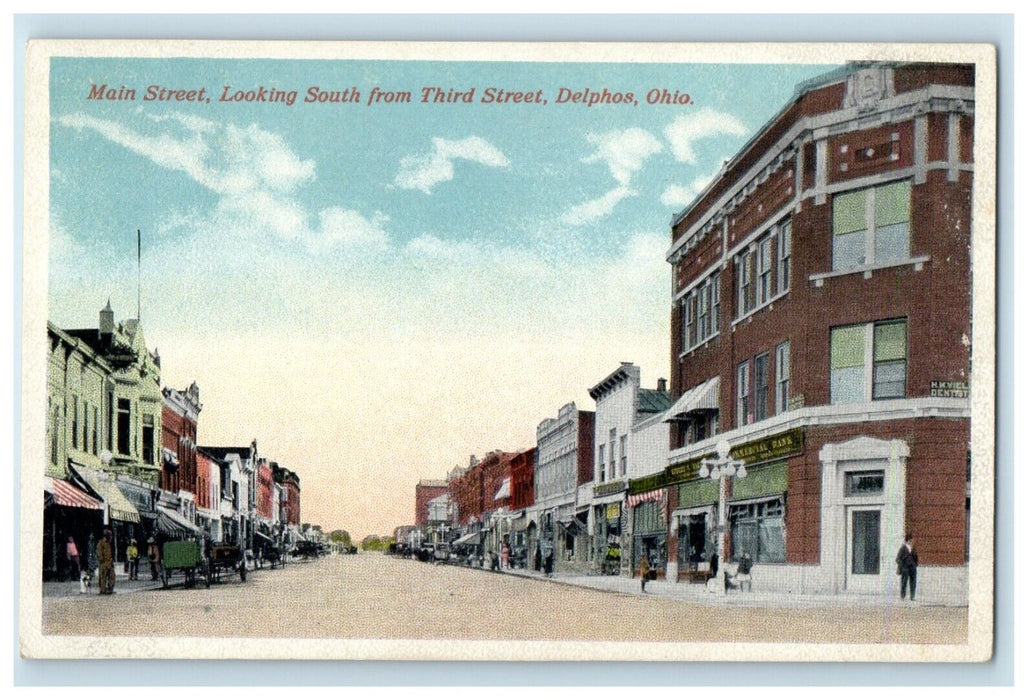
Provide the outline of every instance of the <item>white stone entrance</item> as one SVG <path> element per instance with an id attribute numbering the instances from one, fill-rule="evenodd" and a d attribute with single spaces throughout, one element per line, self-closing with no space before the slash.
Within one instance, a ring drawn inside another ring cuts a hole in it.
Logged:
<path id="1" fill-rule="evenodd" d="M 906 461 L 909 456 L 909 446 L 902 440 L 886 441 L 868 437 L 861 437 L 842 443 L 824 445 L 819 454 L 822 466 L 821 563 L 823 588 L 832 592 L 853 592 L 875 594 L 896 594 L 898 580 L 895 568 L 895 556 L 904 536 Z"/>

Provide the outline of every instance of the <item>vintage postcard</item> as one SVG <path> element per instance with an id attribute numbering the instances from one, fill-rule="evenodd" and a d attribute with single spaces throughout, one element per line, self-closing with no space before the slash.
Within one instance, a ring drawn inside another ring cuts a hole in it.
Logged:
<path id="1" fill-rule="evenodd" d="M 994 48 L 980 45 L 390 43 L 33 41 L 27 50 L 21 496 L 20 644 L 23 657 L 530 660 L 986 661 L 991 657 L 993 597 L 996 81 Z"/>

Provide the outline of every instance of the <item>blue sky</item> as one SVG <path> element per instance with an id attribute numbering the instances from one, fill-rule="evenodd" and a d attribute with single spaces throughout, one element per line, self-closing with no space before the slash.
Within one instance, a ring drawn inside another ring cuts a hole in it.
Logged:
<path id="1" fill-rule="evenodd" d="M 310 509 L 302 518 L 359 532 L 387 531 L 412 519 L 412 489 L 418 478 L 438 478 L 472 452 L 533 447 L 535 426 L 569 400 L 593 409 L 586 390 L 626 359 L 641 364 L 646 382 L 668 375 L 669 268 L 665 260 L 671 214 L 683 208 L 729 158 L 792 96 L 796 84 L 832 68 L 824 65 L 716 65 L 481 62 L 56 58 L 51 68 L 50 319 L 63 327 L 90 326 L 109 296 L 119 318 L 136 316 L 136 229 L 143 231 L 141 310 L 148 343 L 162 353 L 164 383 L 181 388 L 197 378 L 205 405 L 199 429 L 201 443 L 246 442 L 257 436 L 261 449 L 300 473 Z M 296 103 L 219 103 L 224 88 L 298 90 Z M 631 94 L 638 104 L 557 104 L 561 88 Z M 148 85 L 205 90 L 209 103 L 141 101 Z M 545 104 L 478 104 L 485 88 L 542 92 Z M 420 90 L 425 86 L 474 90 L 475 104 L 420 104 Z M 362 104 L 303 104 L 308 87 L 360 91 Z M 92 84 L 136 88 L 138 100 L 113 102 L 87 99 Z M 372 88 L 413 93 L 412 104 L 365 105 Z M 690 94 L 693 105 L 646 104 L 653 88 Z"/>

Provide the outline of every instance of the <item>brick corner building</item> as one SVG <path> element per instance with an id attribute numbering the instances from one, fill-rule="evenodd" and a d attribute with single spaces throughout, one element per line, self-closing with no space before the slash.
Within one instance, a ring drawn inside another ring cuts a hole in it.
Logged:
<path id="1" fill-rule="evenodd" d="M 712 456 L 720 439 L 732 445 L 732 456 L 747 462 L 747 477 L 733 479 L 728 508 L 730 556 L 751 555 L 756 588 L 799 593 L 855 592 L 897 596 L 895 554 L 907 531 L 913 533 L 920 559 L 920 584 L 930 596 L 965 602 L 968 558 L 971 294 L 971 217 L 974 123 L 974 67 L 968 64 L 853 64 L 800 85 L 795 96 L 724 167 L 709 186 L 672 221 L 672 407 L 668 412 L 670 450 L 666 472 L 650 484 L 666 483 L 671 517 L 668 553 L 670 578 L 683 578 L 715 550 L 718 483 L 697 476 L 701 458 Z"/>

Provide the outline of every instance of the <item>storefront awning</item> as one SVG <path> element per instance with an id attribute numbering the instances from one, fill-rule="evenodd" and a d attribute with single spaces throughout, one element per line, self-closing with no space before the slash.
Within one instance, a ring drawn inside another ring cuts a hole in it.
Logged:
<path id="1" fill-rule="evenodd" d="M 103 510 L 104 503 L 66 481 L 49 477 L 44 477 L 44 490 L 54 504 L 65 507 L 98 510 Z"/>
<path id="2" fill-rule="evenodd" d="M 506 499 L 510 498 L 510 478 L 504 478 L 499 489 L 494 496 L 494 500 Z"/>
<path id="3" fill-rule="evenodd" d="M 75 463 L 72 468 L 89 486 L 92 490 L 100 495 L 108 509 L 109 517 L 114 520 L 132 523 L 140 523 L 140 514 L 131 502 L 127 499 L 111 476 L 102 472 Z"/>
<path id="4" fill-rule="evenodd" d="M 671 407 L 664 416 L 664 422 L 675 422 L 689 420 L 693 412 L 718 410 L 719 377 L 713 377 L 683 394 Z"/>
<path id="5" fill-rule="evenodd" d="M 461 537 L 452 543 L 455 545 L 459 545 L 459 546 L 480 544 L 480 533 L 471 533 Z"/>
<path id="6" fill-rule="evenodd" d="M 196 536 L 198 530 L 196 526 L 176 511 L 159 505 L 158 510 L 158 518 L 157 522 L 159 531 L 167 535 L 178 537 L 191 537 Z"/>

